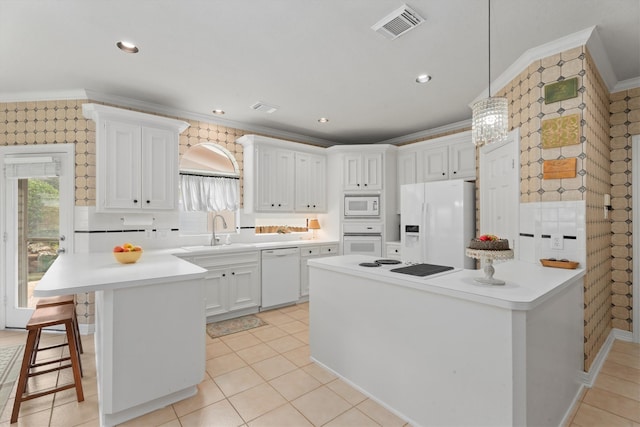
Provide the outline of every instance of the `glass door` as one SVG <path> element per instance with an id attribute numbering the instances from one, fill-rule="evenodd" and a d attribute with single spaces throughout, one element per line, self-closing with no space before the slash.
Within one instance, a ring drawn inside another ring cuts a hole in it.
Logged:
<path id="1" fill-rule="evenodd" d="M 3 169 L 1 190 L 2 204 L 2 264 L 2 277 L 5 294 L 5 326 L 23 328 L 33 312 L 37 299 L 33 297 L 33 289 L 61 252 L 71 251 L 72 236 L 73 182 L 73 159 L 72 148 L 66 152 L 53 152 L 32 147 L 26 151 L 8 148 L 0 152 Z"/>

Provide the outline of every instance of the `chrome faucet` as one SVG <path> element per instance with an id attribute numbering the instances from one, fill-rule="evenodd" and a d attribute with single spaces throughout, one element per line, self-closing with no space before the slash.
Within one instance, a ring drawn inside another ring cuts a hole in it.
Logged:
<path id="1" fill-rule="evenodd" d="M 216 234 L 216 219 L 218 218 L 222 219 L 223 227 L 225 229 L 227 229 L 227 225 L 226 221 L 222 215 L 218 214 L 215 214 L 212 220 L 212 231 L 211 246 L 215 246 L 217 241 Z"/>

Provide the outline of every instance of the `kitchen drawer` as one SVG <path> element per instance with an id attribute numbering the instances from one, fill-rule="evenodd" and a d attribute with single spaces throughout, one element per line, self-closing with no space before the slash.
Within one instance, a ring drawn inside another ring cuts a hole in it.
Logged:
<path id="1" fill-rule="evenodd" d="M 338 245 L 325 245 L 327 246 L 322 246 L 320 249 L 320 254 L 323 255 L 337 255 L 338 253 Z"/>
<path id="2" fill-rule="evenodd" d="M 301 256 L 304 257 L 316 256 L 320 254 L 321 247 L 303 247 L 299 250 L 301 251 Z"/>

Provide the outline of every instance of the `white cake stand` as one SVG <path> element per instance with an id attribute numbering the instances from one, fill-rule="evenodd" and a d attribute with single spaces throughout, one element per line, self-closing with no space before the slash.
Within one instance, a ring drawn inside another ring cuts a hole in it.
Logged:
<path id="1" fill-rule="evenodd" d="M 466 248 L 466 256 L 476 259 L 480 259 L 484 265 L 484 269 L 485 277 L 477 277 L 473 279 L 476 281 L 484 284 L 495 285 L 504 285 L 505 281 L 493 278 L 495 271 L 493 265 L 493 260 L 501 260 L 512 259 L 514 256 L 513 250 L 509 249 L 505 250 L 485 250 Z"/>

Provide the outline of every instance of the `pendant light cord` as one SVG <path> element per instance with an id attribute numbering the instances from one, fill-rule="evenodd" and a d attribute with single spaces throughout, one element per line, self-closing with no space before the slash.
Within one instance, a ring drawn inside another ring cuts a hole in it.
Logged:
<path id="1" fill-rule="evenodd" d="M 491 91 L 490 87 L 491 83 L 491 0 L 488 0 L 488 81 L 488 98 L 491 98 Z"/>

